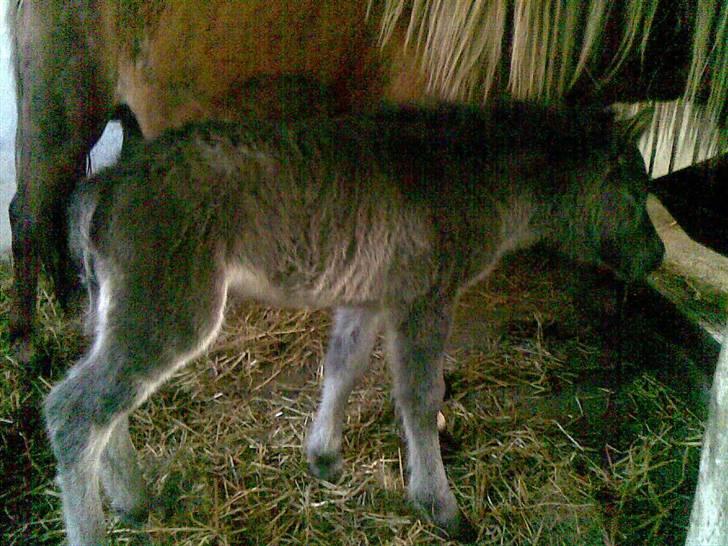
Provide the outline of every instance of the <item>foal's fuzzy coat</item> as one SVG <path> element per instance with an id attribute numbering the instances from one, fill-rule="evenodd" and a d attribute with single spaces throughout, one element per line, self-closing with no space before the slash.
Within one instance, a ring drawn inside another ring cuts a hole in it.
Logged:
<path id="1" fill-rule="evenodd" d="M 323 398 L 308 439 L 307 454 L 313 474 L 333 480 L 341 469 L 342 414 L 350 391 L 363 371 L 378 333 L 385 328 L 395 394 L 408 441 L 409 495 L 417 507 L 452 534 L 467 535 L 468 526 L 449 487 L 439 451 L 436 418 L 444 391 L 441 358 L 458 290 L 490 272 L 503 254 L 543 239 L 579 260 L 607 264 L 625 278 L 640 278 L 659 264 L 664 248 L 646 214 L 646 174 L 635 144 L 644 119 L 618 123 L 603 113 L 551 110 L 515 103 L 488 110 L 452 106 L 387 108 L 365 115 L 282 124 L 265 123 L 192 125 L 129 151 L 127 162 L 79 185 L 70 212 L 72 243 L 84 265 L 91 302 L 92 347 L 46 400 L 47 427 L 58 465 L 68 537 L 72 545 L 102 543 L 104 532 L 99 479 L 115 509 L 138 519 L 145 515 L 144 488 L 127 429 L 127 418 L 166 378 L 212 343 L 222 324 L 228 293 L 282 306 L 335 308 L 334 328 L 326 359 Z"/>

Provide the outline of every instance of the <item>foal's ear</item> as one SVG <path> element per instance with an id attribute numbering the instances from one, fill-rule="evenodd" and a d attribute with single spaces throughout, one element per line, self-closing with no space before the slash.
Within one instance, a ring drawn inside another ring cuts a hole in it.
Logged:
<path id="1" fill-rule="evenodd" d="M 615 121 L 616 132 L 621 141 L 631 144 L 636 145 L 640 138 L 644 134 L 651 124 L 655 111 L 654 107 L 649 107 L 641 110 L 631 118 Z"/>

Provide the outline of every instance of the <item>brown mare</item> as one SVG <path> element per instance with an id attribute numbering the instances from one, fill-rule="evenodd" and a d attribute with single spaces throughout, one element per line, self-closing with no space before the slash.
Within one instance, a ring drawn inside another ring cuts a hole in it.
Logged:
<path id="1" fill-rule="evenodd" d="M 627 12 L 621 4 L 606 9 L 598 2 L 560 6 L 525 2 L 422 3 L 413 15 L 408 3 L 355 0 L 249 0 L 243 3 L 220 0 L 173 2 L 166 0 L 11 0 L 9 21 L 13 27 L 19 115 L 16 146 L 17 192 L 10 208 L 15 279 L 15 291 L 10 324 L 12 337 L 27 342 L 32 326 L 38 275 L 42 265 L 53 280 L 58 297 L 64 305 L 77 281 L 67 251 L 65 210 L 75 182 L 85 174 L 88 153 L 120 104 L 129 105 L 146 139 L 189 121 L 214 118 L 233 120 L 254 110 L 266 117 L 307 115 L 309 101 L 301 99 L 299 111 L 280 112 L 268 88 L 245 85 L 251 78 L 301 75 L 331 91 L 334 111 L 348 111 L 387 99 L 395 101 L 422 101 L 433 88 L 434 95 L 481 100 L 489 90 L 507 91 L 524 98 L 538 77 L 555 81 L 576 100 L 601 103 L 652 98 L 674 98 L 683 92 L 691 60 L 692 25 L 696 6 L 689 2 L 659 3 L 648 0 Z M 546 16 L 560 24 L 537 26 Z M 544 43 L 552 44 L 553 55 L 544 54 Z"/>

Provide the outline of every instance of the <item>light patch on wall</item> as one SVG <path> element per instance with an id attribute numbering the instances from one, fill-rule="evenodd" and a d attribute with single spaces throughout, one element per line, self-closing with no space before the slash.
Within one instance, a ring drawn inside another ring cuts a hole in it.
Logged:
<path id="1" fill-rule="evenodd" d="M 10 41 L 8 25 L 6 19 L 8 0 L 0 0 L 0 252 L 4 255 L 10 248 L 10 229 L 8 215 L 8 207 L 15 189 L 14 142 L 16 121 L 15 98 L 15 91 L 10 62 Z"/>
<path id="2" fill-rule="evenodd" d="M 122 131 L 121 124 L 115 121 L 108 123 L 101 137 L 91 152 L 91 169 L 95 172 L 102 168 L 110 165 L 116 162 L 120 154 L 122 141 Z"/>

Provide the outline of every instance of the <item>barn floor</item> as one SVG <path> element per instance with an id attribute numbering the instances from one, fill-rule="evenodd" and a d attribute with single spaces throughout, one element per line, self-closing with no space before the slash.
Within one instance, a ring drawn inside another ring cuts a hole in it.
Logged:
<path id="1" fill-rule="evenodd" d="M 623 308 L 621 292 L 608 274 L 580 268 L 538 250 L 509 260 L 488 280 L 463 296 L 447 354 L 449 396 L 444 409 L 447 425 L 442 445 L 449 474 L 461 506 L 477 527 L 482 544 L 679 544 L 684 540 L 698 464 L 706 383 L 717 357 L 717 343 L 686 322 L 648 287 L 630 288 Z M 246 305 L 233 309 L 215 349 L 180 373 L 132 417 L 132 433 L 146 469 L 153 500 L 152 516 L 144 534 L 114 526 L 113 538 L 119 544 L 154 544 L 197 545 L 290 544 L 446 544 L 435 528 L 415 518 L 404 500 L 404 454 L 381 350 L 375 351 L 372 368 L 352 397 L 345 434 L 343 479 L 336 486 L 309 478 L 301 446 L 317 401 L 320 367 L 329 321 L 326 313 L 289 313 Z M 52 462 L 37 412 L 42 396 L 72 362 L 83 342 L 46 294 L 39 306 L 42 324 L 33 361 L 24 369 L 13 358 L 7 343 L 8 265 L 3 265 L 0 299 L 0 530 L 3 544 L 59 544 L 63 536 Z"/>
<path id="2" fill-rule="evenodd" d="M 658 200 L 651 198 L 648 209 L 658 231 L 666 246 L 665 262 L 659 273 L 652 278 L 653 285 L 679 307 L 685 315 L 715 337 L 720 339 L 728 314 L 728 258 L 693 241 Z"/>

